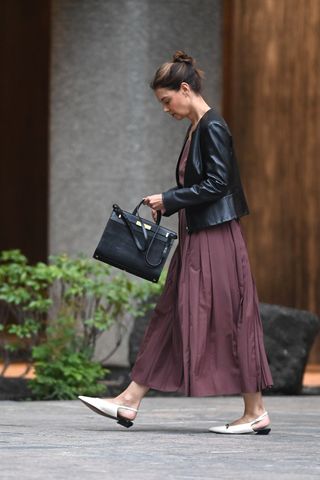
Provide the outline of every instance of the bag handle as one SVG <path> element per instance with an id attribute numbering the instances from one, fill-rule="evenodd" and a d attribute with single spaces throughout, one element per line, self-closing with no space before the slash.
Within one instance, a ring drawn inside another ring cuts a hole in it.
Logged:
<path id="1" fill-rule="evenodd" d="M 144 203 L 144 199 L 143 198 L 135 208 L 132 213 L 133 215 L 137 215 L 140 220 L 140 218 L 139 213 L 138 213 L 140 206 Z M 159 225 L 161 220 L 161 211 L 159 210 L 157 210 L 157 217 L 156 224 Z"/>
<path id="2" fill-rule="evenodd" d="M 113 204 L 113 209 L 118 216 L 123 219 L 123 220 L 129 229 L 129 230 L 138 250 L 142 252 L 146 251 L 148 238 L 146 230 L 139 214 L 137 214 L 138 219 L 139 218 L 142 228 L 144 238 L 145 242 L 144 246 L 142 246 L 134 231 L 130 222 L 127 217 L 125 212 L 116 204 Z"/>
<path id="3" fill-rule="evenodd" d="M 132 215 L 137 216 L 140 222 L 142 229 L 145 242 L 144 246 L 142 246 L 133 229 L 131 224 L 124 211 L 116 204 L 113 205 L 113 209 L 117 215 L 121 217 L 127 226 L 135 243 L 135 244 L 139 251 L 143 252 L 147 249 L 145 256 L 146 263 L 152 267 L 156 267 L 160 265 L 166 252 L 168 247 L 166 246 L 163 252 L 159 261 L 153 264 L 148 258 L 150 254 L 152 246 L 160 228 L 161 215 L 161 211 L 157 210 L 157 219 L 156 221 L 157 227 L 151 240 L 148 246 L 148 236 L 143 222 L 139 214 L 139 210 L 140 206 L 145 202 L 143 198 L 133 210 Z"/>
<path id="4" fill-rule="evenodd" d="M 151 240 L 149 244 L 148 249 L 145 255 L 145 259 L 147 264 L 152 267 L 156 267 L 160 265 L 167 250 L 167 245 L 165 248 L 163 252 L 159 261 L 155 263 L 152 263 L 148 258 L 150 254 L 152 246 L 160 228 L 160 223 L 162 215 L 160 210 L 157 210 L 157 219 L 156 221 L 157 227 Z M 137 215 L 140 220 L 139 211 L 140 206 L 144 203 L 144 199 L 142 199 L 132 212 L 133 215 Z M 146 231 L 142 222 L 140 222 L 144 231 Z"/>

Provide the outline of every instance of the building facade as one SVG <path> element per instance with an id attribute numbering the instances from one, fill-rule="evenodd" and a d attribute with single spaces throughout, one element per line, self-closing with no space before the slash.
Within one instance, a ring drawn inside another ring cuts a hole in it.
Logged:
<path id="1" fill-rule="evenodd" d="M 243 219 L 252 267 L 261 301 L 306 309 L 320 314 L 319 261 L 318 251 L 320 194 L 317 183 L 319 177 L 320 61 L 317 49 L 320 39 L 320 3 L 312 0 L 238 0 L 168 0 L 164 2 L 149 0 L 30 0 L 4 0 L 0 7 L 3 69 L 0 81 L 1 103 L 0 249 L 19 248 L 33 261 L 46 260 L 48 254 L 66 251 L 71 254 L 82 253 L 91 256 L 115 200 L 127 209 L 133 208 L 143 196 L 160 192 L 175 185 L 174 171 L 187 123 L 177 122 L 163 113 L 148 84 L 157 66 L 170 58 L 175 50 L 182 49 L 193 55 L 206 74 L 204 95 L 208 103 L 218 109 L 230 124 L 251 213 L 248 218 Z M 320 340 L 312 351 L 311 362 L 320 362 Z M 113 358 L 114 363 L 126 362 L 126 347 Z M 164 219 L 168 228 L 176 228 L 176 218 Z"/>

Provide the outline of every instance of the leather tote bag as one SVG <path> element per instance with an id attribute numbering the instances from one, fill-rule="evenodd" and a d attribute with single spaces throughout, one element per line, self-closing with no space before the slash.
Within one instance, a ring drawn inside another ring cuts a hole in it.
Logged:
<path id="1" fill-rule="evenodd" d="M 139 216 L 139 208 L 143 203 L 143 199 L 135 208 L 132 213 L 123 210 L 116 204 L 113 205 L 113 209 L 98 245 L 93 256 L 96 259 L 140 277 L 153 282 L 157 282 L 163 269 L 164 265 L 177 234 L 171 230 L 160 226 L 161 216 L 161 212 L 157 211 L 157 219 L 156 224 Z"/>

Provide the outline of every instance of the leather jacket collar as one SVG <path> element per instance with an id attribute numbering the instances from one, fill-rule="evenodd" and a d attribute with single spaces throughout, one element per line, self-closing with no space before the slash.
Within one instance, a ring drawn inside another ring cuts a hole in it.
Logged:
<path id="1" fill-rule="evenodd" d="M 187 229 L 189 233 L 240 217 L 249 213 L 241 182 L 236 158 L 233 146 L 233 140 L 228 126 L 225 121 L 212 107 L 201 118 L 191 136 L 191 141 L 185 171 L 183 187 L 179 182 L 178 173 L 180 159 L 191 128 L 189 125 L 179 157 L 176 168 L 176 186 L 163 193 L 163 201 L 165 209 L 164 216 L 169 216 L 181 209 L 185 208 L 187 224 Z"/>

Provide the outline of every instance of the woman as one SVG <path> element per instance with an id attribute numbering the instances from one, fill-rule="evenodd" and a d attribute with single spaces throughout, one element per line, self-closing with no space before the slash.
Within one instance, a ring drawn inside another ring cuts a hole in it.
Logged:
<path id="1" fill-rule="evenodd" d="M 229 129 L 223 118 L 205 102 L 201 94 L 203 72 L 195 68 L 195 61 L 183 52 L 177 50 L 171 62 L 162 64 L 150 85 L 164 110 L 177 120 L 187 118 L 191 121 L 178 162 L 176 171 L 177 185 L 166 192 L 145 197 L 144 203 L 150 207 L 154 220 L 158 209 L 167 217 L 179 211 L 179 242 L 171 261 L 164 290 L 152 316 L 131 374 L 132 381 L 122 393 L 113 399 L 79 397 L 84 403 L 98 413 L 117 419 L 123 426 L 130 427 L 137 413 L 141 400 L 150 388 L 162 391 L 179 391 L 189 396 L 201 396 L 242 394 L 244 402 L 244 414 L 229 424 L 209 428 L 210 432 L 231 434 L 254 433 L 268 434 L 270 430 L 270 419 L 264 407 L 261 391 L 273 384 L 266 357 L 256 289 L 251 273 L 246 246 L 242 232 L 239 218 L 249 213 L 241 183 Z"/>

